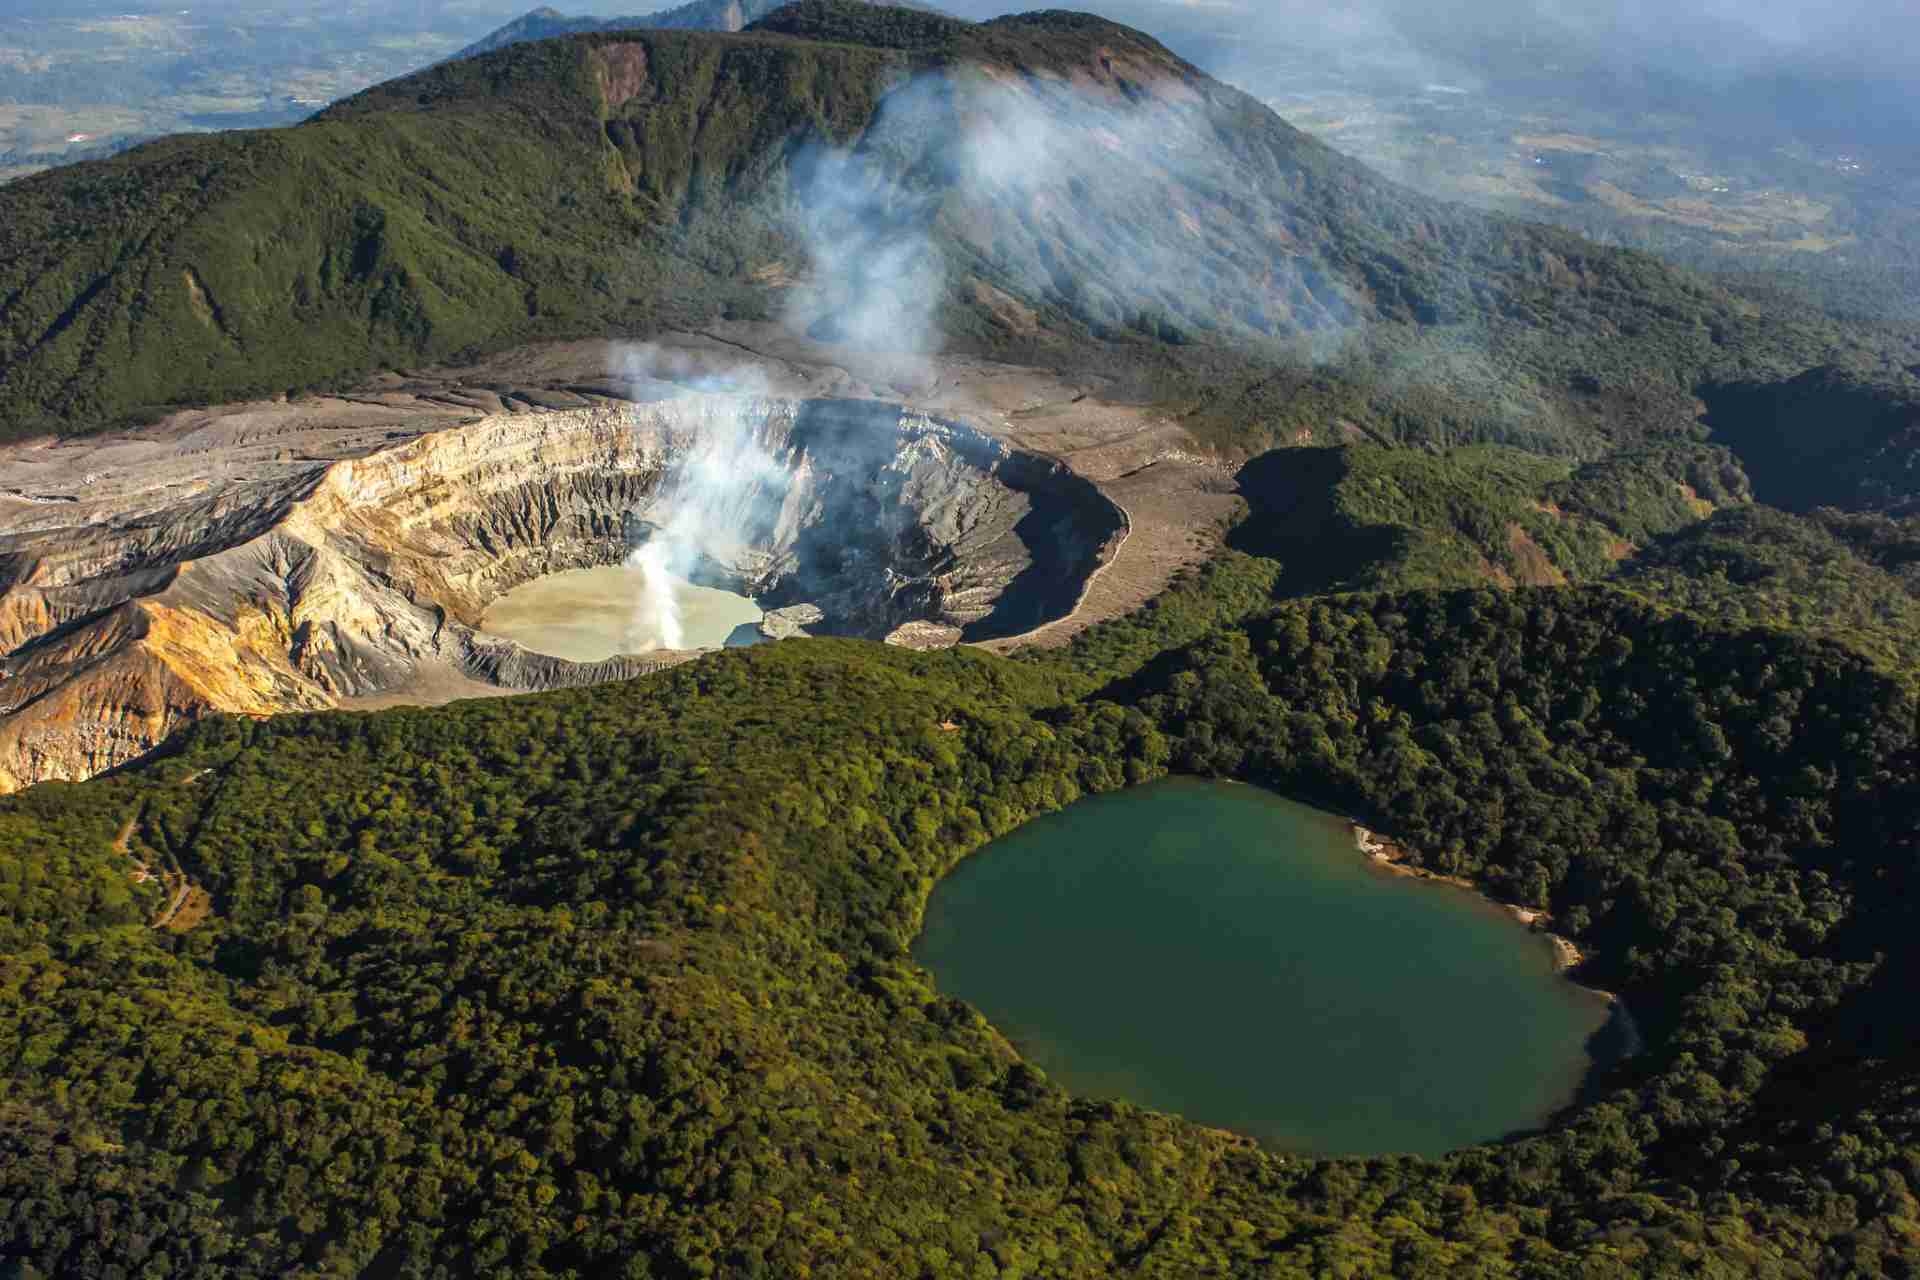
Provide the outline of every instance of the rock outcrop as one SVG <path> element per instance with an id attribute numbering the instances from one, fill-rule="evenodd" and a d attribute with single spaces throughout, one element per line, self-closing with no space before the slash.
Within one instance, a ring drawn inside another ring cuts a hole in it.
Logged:
<path id="1" fill-rule="evenodd" d="M 804 637 L 810 634 L 807 628 L 816 626 L 825 620 L 823 611 L 813 604 L 798 604 L 767 611 L 755 629 L 760 636 L 769 639 L 782 639 Z"/>
<path id="2" fill-rule="evenodd" d="M 873 403 L 691 395 L 652 403 L 488 417 L 433 431 L 391 431 L 350 457 L 307 462 L 286 450 L 242 467 L 228 452 L 182 450 L 165 468 L 113 467 L 105 445 L 101 471 L 68 461 L 74 492 L 19 493 L 0 530 L 0 789 L 89 776 L 147 752 L 182 724 L 215 711 L 263 716 L 446 683 L 448 673 L 504 689 L 533 690 L 633 677 L 692 655 L 650 653 L 580 664 L 533 653 L 478 629 L 487 603 L 516 585 L 558 570 L 613 563 L 685 517 L 686 504 L 704 492 L 716 440 L 758 462 L 751 478 L 733 477 L 710 517 L 730 526 L 692 568 L 696 577 L 781 605 L 816 605 L 808 632 L 883 637 L 910 623 L 929 623 L 948 636 L 1009 635 L 1066 610 L 1118 526 L 1118 512 L 1085 480 L 973 430 Z"/>

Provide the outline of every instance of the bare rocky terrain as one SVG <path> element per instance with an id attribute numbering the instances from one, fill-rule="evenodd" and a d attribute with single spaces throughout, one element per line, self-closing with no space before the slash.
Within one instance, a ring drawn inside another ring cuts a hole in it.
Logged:
<path id="1" fill-rule="evenodd" d="M 742 532 L 739 555 L 699 566 L 705 578 L 814 620 L 807 632 L 872 636 L 923 648 L 974 639 L 998 649 L 1063 641 L 1080 628 L 1139 606 L 1183 566 L 1203 559 L 1236 500 L 1225 468 L 1193 452 L 1180 428 L 1144 409 L 1102 402 L 1098 388 L 1037 371 L 966 359 L 894 360 L 830 349 L 746 325 L 631 349 L 593 341 L 518 350 L 480 367 L 386 374 L 352 395 L 185 411 L 140 432 L 12 446 L 0 462 L 0 787 L 86 777 L 144 754 L 180 725 L 214 711 L 253 715 L 418 703 L 632 677 L 693 655 L 656 652 L 585 665 L 534 654 L 479 629 L 486 604 L 519 583 L 562 569 L 615 562 L 646 535 L 672 494 L 675 460 L 717 431 L 745 429 L 788 472 L 760 528 Z"/>

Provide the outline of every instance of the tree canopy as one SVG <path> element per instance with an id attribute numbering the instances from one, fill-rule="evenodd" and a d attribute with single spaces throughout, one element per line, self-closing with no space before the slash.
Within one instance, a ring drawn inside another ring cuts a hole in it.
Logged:
<path id="1" fill-rule="evenodd" d="M 1770 629 L 1722 630 L 1606 587 L 1367 593 L 1273 602 L 1274 564 L 1230 551 L 1143 611 L 1049 655 L 916 654 L 850 641 L 790 641 L 721 654 L 630 684 L 439 708 L 205 723 L 148 764 L 90 784 L 47 784 L 0 804 L 0 1052 L 10 1085 L 0 1116 L 0 1254 L 36 1274 L 705 1275 L 1683 1274 L 1897 1274 L 1914 1247 L 1914 953 L 1915 705 L 1906 685 L 1851 649 Z M 970 851 L 1037 813 L 1176 769 L 1255 781 L 1371 821 L 1426 865 L 1545 911 L 1590 957 L 1581 978 L 1623 993 L 1648 1039 L 1545 1133 L 1442 1158 L 1304 1161 L 1135 1107 L 1066 1096 L 912 962 L 907 951 L 931 884 Z M 179 868 L 212 893 L 213 915 L 186 933 L 148 927 L 160 892 L 129 878 L 133 860 Z"/>

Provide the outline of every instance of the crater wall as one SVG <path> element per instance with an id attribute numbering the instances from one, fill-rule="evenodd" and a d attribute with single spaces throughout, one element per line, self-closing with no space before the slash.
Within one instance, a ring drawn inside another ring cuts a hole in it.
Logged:
<path id="1" fill-rule="evenodd" d="M 653 652 L 584 665 L 536 654 L 478 629 L 486 604 L 514 586 L 554 571 L 619 562 L 636 546 L 682 527 L 689 496 L 713 492 L 695 473 L 753 458 L 757 470 L 729 480 L 709 518 L 724 536 L 701 542 L 689 576 L 757 596 L 770 607 L 813 604 L 820 614 L 808 631 L 927 643 L 1010 635 L 1067 612 L 1121 528 L 1121 513 L 1083 478 L 977 431 L 876 403 L 691 395 L 652 403 L 489 417 L 422 434 L 397 432 L 356 456 L 304 465 L 296 455 L 249 474 L 225 475 L 215 450 L 191 477 L 143 487 L 132 477 L 87 473 L 101 497 L 48 498 L 12 516 L 0 549 L 0 789 L 92 775 L 142 755 L 183 724 L 214 711 L 256 715 L 334 707 L 347 700 L 448 686 L 447 674 L 512 691 L 564 687 L 641 675 L 692 655 Z"/>

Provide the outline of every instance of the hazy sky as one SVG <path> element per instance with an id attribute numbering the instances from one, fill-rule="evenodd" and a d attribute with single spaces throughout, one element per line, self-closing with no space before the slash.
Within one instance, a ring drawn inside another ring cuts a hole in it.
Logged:
<path id="1" fill-rule="evenodd" d="M 1653 71 L 1711 83 L 1778 74 L 1825 79 L 1853 76 L 1920 82 L 1920 0 L 1013 0 L 933 0 L 948 12 L 971 20 L 1047 7 L 1092 11 L 1152 31 L 1177 51 L 1221 73 L 1235 61 L 1256 61 L 1261 48 L 1279 45 L 1329 52 L 1344 65 L 1415 76 L 1448 72 L 1471 76 L 1490 44 L 1527 40 L 1531 52 L 1577 56 L 1584 65 L 1605 65 L 1624 75 Z M 671 0 L 547 0 L 564 12 L 606 16 L 653 12 L 674 5 Z M 451 12 L 486 8 L 503 0 L 411 0 Z"/>
<path id="2" fill-rule="evenodd" d="M 1316 82 L 1330 72 L 1349 76 L 1367 91 L 1446 85 L 1514 94 L 1517 102 L 1538 102 L 1548 95 L 1598 105 L 1633 104 L 1698 121 L 1703 132 L 1908 146 L 1920 118 L 1920 0 L 1396 0 L 1002 0 L 946 0 L 945 8 L 961 17 L 980 18 L 1054 4 L 1087 9 L 1149 31 L 1200 67 L 1263 98 L 1284 97 L 1303 51 L 1312 57 Z"/>
<path id="3" fill-rule="evenodd" d="M 1526 40 L 1546 57 L 1556 49 L 1627 70 L 1656 70 L 1702 80 L 1786 73 L 1830 78 L 1855 73 L 1876 78 L 1920 79 L 1920 2 L 1913 0 L 1362 0 L 1086 0 L 1077 6 L 1152 30 L 1177 47 L 1186 38 L 1210 47 L 1239 41 L 1253 49 L 1273 43 L 1331 49 L 1357 63 L 1441 70 L 1452 63 L 1467 71 L 1491 42 Z M 981 17 L 1034 7 L 991 0 L 950 0 L 946 7 L 960 16 Z"/>

